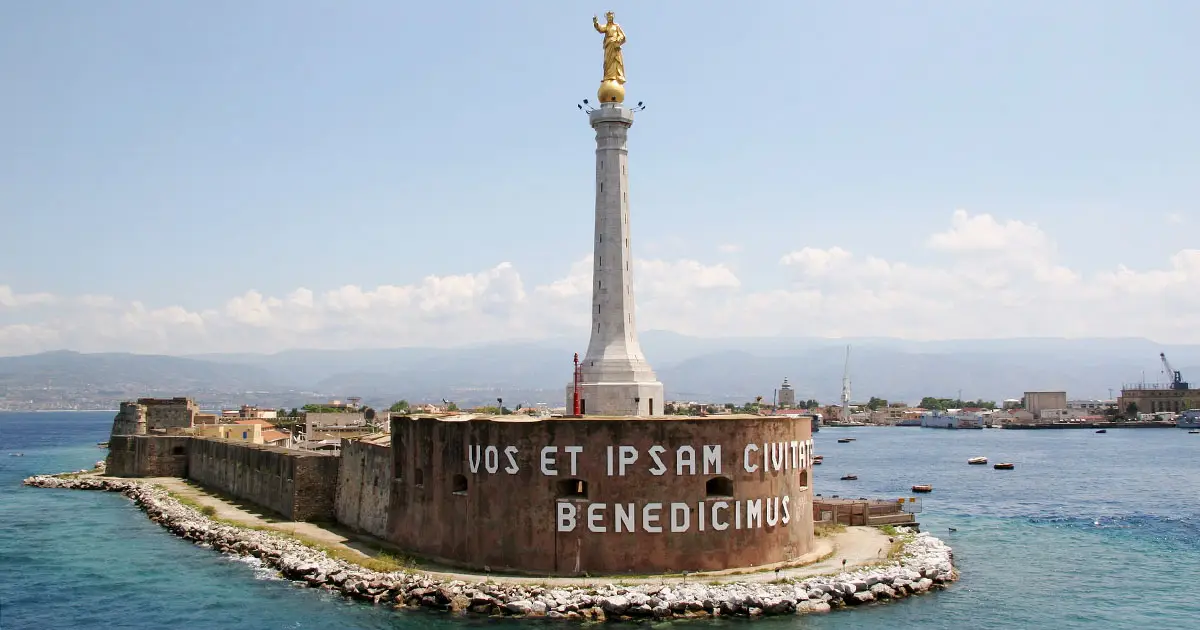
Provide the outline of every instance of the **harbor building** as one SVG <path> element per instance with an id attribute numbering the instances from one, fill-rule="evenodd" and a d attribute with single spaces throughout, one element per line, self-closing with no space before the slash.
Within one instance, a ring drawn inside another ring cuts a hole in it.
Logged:
<path id="1" fill-rule="evenodd" d="M 1187 410 L 1200 408 L 1200 389 L 1188 388 L 1176 388 L 1170 383 L 1163 384 L 1153 383 L 1125 384 L 1117 401 L 1117 410 L 1125 414 L 1129 409 L 1130 404 L 1136 405 L 1137 413 L 1180 413 Z"/>
<path id="2" fill-rule="evenodd" d="M 1067 409 L 1100 412 L 1109 407 L 1116 405 L 1116 400 L 1085 399 L 1067 400 Z"/>
<path id="3" fill-rule="evenodd" d="M 1160 353 L 1160 359 L 1170 382 L 1164 383 L 1147 383 L 1123 384 L 1121 396 L 1118 400 L 1118 409 L 1124 413 L 1172 413 L 1176 414 L 1195 409 L 1200 409 L 1200 389 L 1192 389 L 1179 370 L 1175 370 L 1164 353 Z"/>
<path id="4" fill-rule="evenodd" d="M 1022 401 L 1022 407 L 1036 418 L 1040 418 L 1043 410 L 1058 410 L 1067 408 L 1067 395 L 1065 391 L 1042 391 L 1040 392 L 1025 392 Z"/>

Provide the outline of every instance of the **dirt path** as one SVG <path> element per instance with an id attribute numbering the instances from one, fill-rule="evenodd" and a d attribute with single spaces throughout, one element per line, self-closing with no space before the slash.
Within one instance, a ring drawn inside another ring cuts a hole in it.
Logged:
<path id="1" fill-rule="evenodd" d="M 182 497 L 202 506 L 212 506 L 216 511 L 214 516 L 229 522 L 257 528 L 267 528 L 291 535 L 305 538 L 330 546 L 338 546 L 355 551 L 364 556 L 379 554 L 376 549 L 363 545 L 361 540 L 354 539 L 349 533 L 342 533 L 323 526 L 307 522 L 289 521 L 269 510 L 244 502 L 234 502 L 216 495 L 204 489 L 175 477 L 156 477 L 143 480 L 164 488 L 173 494 Z"/>
<path id="2" fill-rule="evenodd" d="M 271 529 L 287 534 L 298 536 L 332 547 L 338 547 L 363 556 L 375 556 L 389 547 L 384 541 L 313 523 L 288 521 L 273 512 L 249 503 L 232 501 L 177 478 L 159 477 L 144 479 L 194 503 L 215 508 L 215 517 L 229 522 L 251 527 Z M 888 536 L 875 527 L 848 527 L 843 531 L 830 536 L 817 538 L 814 551 L 779 569 L 778 578 L 802 578 L 833 573 L 846 569 L 877 564 L 885 561 L 891 546 Z M 775 567 L 764 567 L 753 572 L 738 570 L 666 577 L 577 578 L 487 575 L 490 581 L 504 583 L 532 583 L 567 586 L 618 582 L 626 584 L 695 581 L 716 582 L 762 582 L 776 579 Z M 437 578 L 476 581 L 484 576 L 476 573 L 464 573 L 430 567 L 421 570 Z"/>

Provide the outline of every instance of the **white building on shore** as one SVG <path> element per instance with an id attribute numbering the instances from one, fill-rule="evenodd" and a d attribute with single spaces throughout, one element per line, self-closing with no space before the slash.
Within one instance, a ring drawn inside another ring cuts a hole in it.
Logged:
<path id="1" fill-rule="evenodd" d="M 921 414 L 921 427 L 926 428 L 955 429 L 982 429 L 989 412 L 979 411 L 967 411 L 959 409 L 951 409 L 944 411 L 929 411 Z"/>

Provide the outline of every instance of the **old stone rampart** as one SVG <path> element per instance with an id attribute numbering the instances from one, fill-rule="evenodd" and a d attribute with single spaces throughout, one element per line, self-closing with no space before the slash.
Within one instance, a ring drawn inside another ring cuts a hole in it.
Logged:
<path id="1" fill-rule="evenodd" d="M 275 511 L 292 520 L 330 521 L 335 518 L 335 498 L 340 458 L 329 454 L 234 442 L 213 438 L 195 437 L 192 442 L 188 458 L 187 477 L 202 484 Z"/>
<path id="2" fill-rule="evenodd" d="M 194 417 L 199 410 L 194 401 L 186 397 L 178 397 L 169 399 L 140 398 L 137 402 L 144 410 L 147 429 L 151 431 L 159 431 L 170 432 L 192 427 L 194 423 Z"/>
<path id="3" fill-rule="evenodd" d="M 489 616 L 489 622 L 501 616 L 532 619 L 621 622 L 719 617 L 765 618 L 775 616 L 827 612 L 839 608 L 907 597 L 943 588 L 958 577 L 951 548 L 930 535 L 897 528 L 901 546 L 897 561 L 884 566 L 845 571 L 833 576 L 726 583 L 694 581 L 651 582 L 627 586 L 609 583 L 556 586 L 496 583 L 490 579 L 466 583 L 456 578 L 446 582 L 428 574 L 413 572 L 379 573 L 329 557 L 325 553 L 274 533 L 214 523 L 195 510 L 176 501 L 159 488 L 133 481 L 109 480 L 88 476 L 64 478 L 38 475 L 24 480 L 25 486 L 119 492 L 132 499 L 154 521 L 184 539 L 224 553 L 252 556 L 299 584 L 326 589 L 352 599 L 375 604 L 394 604 L 397 609 L 419 608 L 445 613 L 472 613 Z"/>
<path id="4" fill-rule="evenodd" d="M 121 402 L 119 411 L 115 416 L 110 435 L 141 435 L 147 433 L 147 423 L 145 415 L 145 407 L 135 402 Z"/>
<path id="5" fill-rule="evenodd" d="M 811 484 L 811 424 L 805 419 L 749 416 L 672 419 L 565 418 L 535 421 L 478 419 L 392 418 L 393 464 L 387 540 L 420 556 L 462 567 L 563 575 L 705 571 L 783 563 L 810 553 L 814 545 Z"/>
<path id="6" fill-rule="evenodd" d="M 393 472 L 393 458 L 390 445 L 381 445 L 363 441 L 342 440 L 340 467 L 336 500 L 336 515 L 339 523 L 381 538 L 386 537 L 388 510 Z"/>
<path id="7" fill-rule="evenodd" d="M 138 435 L 112 435 L 110 439 L 106 468 L 107 474 L 114 476 L 129 477 L 186 476 L 188 463 L 188 451 L 191 438 L 184 436 Z"/>

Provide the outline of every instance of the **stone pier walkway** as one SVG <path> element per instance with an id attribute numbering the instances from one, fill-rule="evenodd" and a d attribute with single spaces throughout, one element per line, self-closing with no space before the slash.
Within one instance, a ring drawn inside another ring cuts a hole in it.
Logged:
<path id="1" fill-rule="evenodd" d="M 140 480 L 157 485 L 176 495 L 201 506 L 211 506 L 215 511 L 215 517 L 234 524 L 262 529 L 269 529 L 304 538 L 363 557 L 376 556 L 383 550 L 403 555 L 402 550 L 393 548 L 385 541 L 322 524 L 288 521 L 273 512 L 245 502 L 232 501 L 178 478 L 160 477 Z M 892 546 L 888 536 L 875 527 L 847 527 L 844 531 L 825 537 L 817 537 L 815 551 L 779 569 L 778 577 L 799 579 L 884 563 Z M 678 576 L 649 577 L 623 576 L 578 578 L 487 575 L 492 582 L 517 584 L 532 583 L 551 585 L 585 585 L 618 582 L 625 584 L 688 582 L 768 582 L 777 578 L 774 567 L 764 567 L 758 570 L 743 569 Z M 422 565 L 421 570 L 438 579 L 477 582 L 483 575 Z"/>

